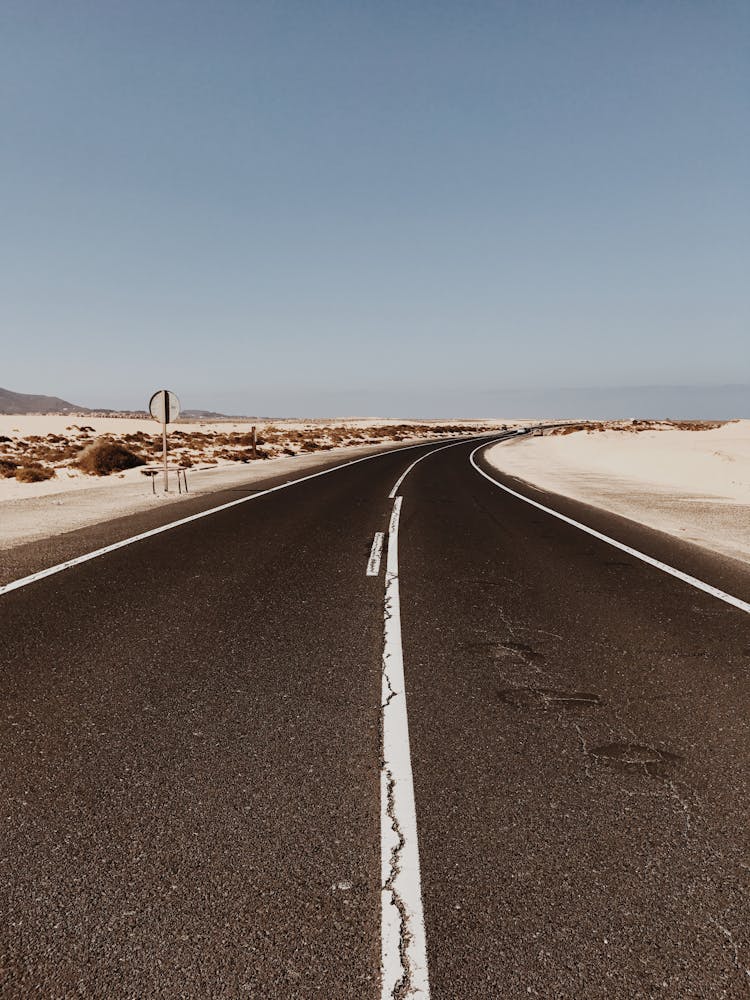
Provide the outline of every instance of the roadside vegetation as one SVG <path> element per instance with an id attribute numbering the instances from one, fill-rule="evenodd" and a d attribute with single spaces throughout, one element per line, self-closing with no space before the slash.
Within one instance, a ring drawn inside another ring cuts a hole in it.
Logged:
<path id="1" fill-rule="evenodd" d="M 579 424 L 570 424 L 552 429 L 546 433 L 550 435 L 563 436 L 578 432 L 594 433 L 611 430 L 633 433 L 638 433 L 646 431 L 682 430 L 691 431 L 704 431 L 716 429 L 724 425 L 728 421 L 667 420 L 631 419 L 631 420 L 588 422 Z"/>
<path id="2" fill-rule="evenodd" d="M 497 424 L 428 423 L 410 423 L 363 426 L 326 423 L 307 425 L 278 423 L 259 426 L 254 449 L 252 434 L 247 431 L 226 431 L 219 425 L 207 425 L 199 431 L 181 429 L 179 423 L 169 428 L 169 460 L 186 468 L 206 468 L 228 463 L 244 463 L 267 460 L 274 457 L 327 451 L 348 446 L 396 442 L 417 438 L 447 438 L 499 429 Z M 121 473 L 131 468 L 161 462 L 162 434 L 153 431 L 151 421 L 144 421 L 144 430 L 117 435 L 111 434 L 97 437 L 93 427 L 86 425 L 70 425 L 63 434 L 32 435 L 21 437 L 0 436 L 0 478 L 14 478 L 20 482 L 37 482 L 59 475 L 89 475 L 98 477 Z"/>

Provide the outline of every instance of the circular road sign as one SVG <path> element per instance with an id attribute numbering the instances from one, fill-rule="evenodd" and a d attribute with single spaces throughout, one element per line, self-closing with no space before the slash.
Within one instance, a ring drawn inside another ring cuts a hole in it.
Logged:
<path id="1" fill-rule="evenodd" d="M 165 389 L 156 392 L 151 398 L 149 404 L 149 410 L 153 418 L 165 424 L 175 421 L 179 415 L 180 410 L 180 406 L 178 398 L 175 393 Z"/>

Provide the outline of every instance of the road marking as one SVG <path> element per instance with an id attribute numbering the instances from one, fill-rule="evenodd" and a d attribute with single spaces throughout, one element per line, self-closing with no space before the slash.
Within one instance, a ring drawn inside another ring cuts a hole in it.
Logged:
<path id="1" fill-rule="evenodd" d="M 428 447 L 432 441 L 414 445 L 391 449 L 363 457 L 263 490 L 254 493 L 149 530 L 73 558 L 64 562 L 0 586 L 0 596 L 35 582 L 129 545 L 189 523 L 258 498 L 365 461 L 402 451 Z"/>
<path id="2" fill-rule="evenodd" d="M 367 566 L 366 575 L 371 576 L 378 576 L 380 568 L 381 556 L 384 538 L 384 532 L 376 532 L 373 541 Z"/>
<path id="3" fill-rule="evenodd" d="M 404 480 L 413 469 L 422 459 L 427 457 L 427 454 L 419 457 L 404 471 L 395 484 L 388 496 L 389 500 L 396 498 L 399 489 Z M 432 452 L 428 454 L 432 454 L 454 446 L 470 442 L 471 438 L 459 441 L 455 441 L 436 449 Z M 503 440 L 506 432 L 503 432 L 499 440 Z M 486 434 L 480 437 L 486 437 Z M 479 437 L 478 435 L 475 440 Z"/>
<path id="4" fill-rule="evenodd" d="M 381 843 L 381 928 L 382 1000 L 391 1000 L 396 996 L 411 1000 L 429 1000 L 428 966 L 422 901 L 416 813 L 410 753 L 401 632 L 398 568 L 398 531 L 402 496 L 395 497 L 388 533 L 384 614 L 384 643 L 382 679 Z"/>
<path id="5" fill-rule="evenodd" d="M 422 898 L 416 813 L 410 752 L 400 615 L 400 594 L 398 572 L 398 531 L 403 498 L 397 494 L 402 482 L 425 455 L 410 464 L 396 482 L 389 495 L 394 501 L 388 532 L 384 613 L 384 647 L 382 673 L 381 826 L 381 1000 L 392 1000 L 396 996 L 410 1000 L 429 1000 L 429 978 Z M 432 450 L 430 454 L 461 444 L 470 443 L 470 439 L 447 444 Z M 509 436 L 504 432 L 498 440 Z"/>
<path id="6" fill-rule="evenodd" d="M 479 467 L 474 456 L 484 445 L 480 445 L 471 452 L 470 461 L 477 472 L 500 489 L 550 515 L 628 554 L 641 561 L 694 587 L 746 613 L 750 613 L 750 603 L 727 593 L 629 546 L 563 514 L 548 507 L 514 490 L 495 479 Z"/>

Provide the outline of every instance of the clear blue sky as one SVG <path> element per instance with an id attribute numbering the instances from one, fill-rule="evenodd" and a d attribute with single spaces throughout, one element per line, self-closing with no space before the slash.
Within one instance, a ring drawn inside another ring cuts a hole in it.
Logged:
<path id="1" fill-rule="evenodd" d="M 523 2 L 310 2 L 4 0 L 0 8 L 0 111 L 2 126 L 0 293 L 0 384 L 16 391 L 54 393 L 84 404 L 139 408 L 162 383 L 176 389 L 185 405 L 241 412 L 302 413 L 503 414 L 506 389 L 750 382 L 748 267 L 750 256 L 750 3 L 703 0 Z"/>

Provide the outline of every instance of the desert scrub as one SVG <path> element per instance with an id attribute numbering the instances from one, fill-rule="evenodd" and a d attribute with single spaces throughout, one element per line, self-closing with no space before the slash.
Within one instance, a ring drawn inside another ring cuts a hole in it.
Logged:
<path id="1" fill-rule="evenodd" d="M 18 467 L 18 463 L 11 459 L 5 458 L 0 458 L 0 478 L 12 478 L 16 475 L 16 471 Z"/>
<path id="2" fill-rule="evenodd" d="M 113 472 L 118 472 L 147 464 L 144 458 L 124 445 L 107 438 L 99 438 L 86 447 L 80 454 L 74 464 L 86 474 L 101 476 L 108 475 Z"/>
<path id="3" fill-rule="evenodd" d="M 17 481 L 25 483 L 31 483 L 44 481 L 55 477 L 55 470 L 51 468 L 43 466 L 37 463 L 33 463 L 20 466 L 15 470 L 15 477 Z"/>

